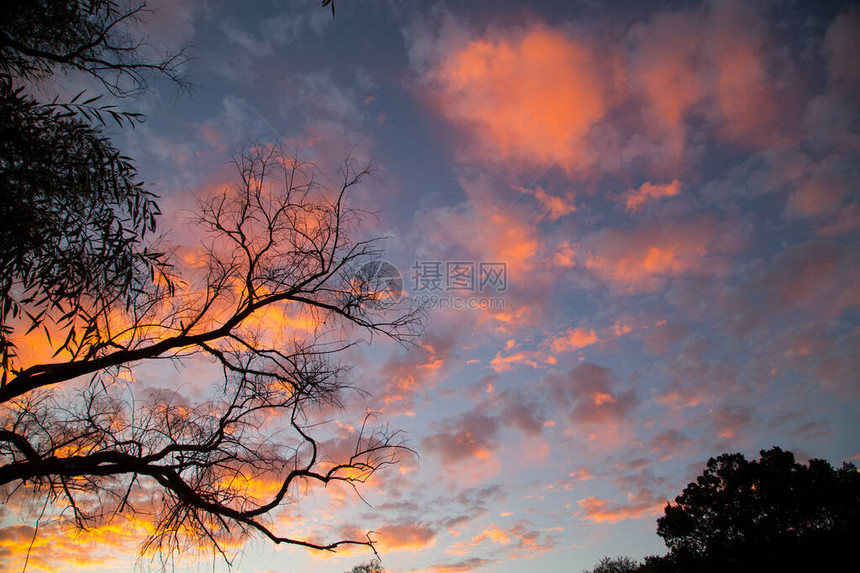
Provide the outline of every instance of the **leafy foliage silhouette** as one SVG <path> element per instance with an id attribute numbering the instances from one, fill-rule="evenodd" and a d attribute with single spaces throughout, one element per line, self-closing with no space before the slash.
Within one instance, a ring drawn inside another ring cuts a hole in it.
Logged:
<path id="1" fill-rule="evenodd" d="M 49 336 L 55 324 L 71 333 L 89 323 L 95 314 L 108 314 L 114 307 L 131 305 L 149 281 L 167 276 L 167 261 L 152 240 L 159 210 L 154 196 L 140 183 L 133 162 L 119 152 L 102 130 L 108 122 L 132 126 L 143 119 L 140 114 L 118 110 L 115 105 L 103 103 L 101 95 L 90 96 L 81 91 L 69 101 L 40 102 L 33 94 L 37 84 L 61 72 L 78 72 L 95 78 L 114 96 L 126 97 L 145 90 L 149 76 L 158 75 L 184 86 L 179 70 L 185 53 L 160 54 L 134 38 L 129 27 L 144 10 L 143 5 L 125 11 L 110 0 L 13 0 L 0 13 L 0 246 L 0 364 L 3 368 L 0 389 L 3 396 L 16 359 L 11 322 L 24 317 L 32 329 L 43 327 Z"/>
<path id="2" fill-rule="evenodd" d="M 844 463 L 838 470 L 822 459 L 811 459 L 807 465 L 797 463 L 792 452 L 774 447 L 760 452 L 760 459 L 749 461 L 741 453 L 725 454 L 709 459 L 704 472 L 665 508 L 664 515 L 657 520 L 657 532 L 664 540 L 670 552 L 663 556 L 648 556 L 642 565 L 627 557 L 601 560 L 590 573 L 630 572 L 651 573 L 703 573 L 731 571 L 754 572 L 809 570 L 849 570 L 856 559 L 851 553 L 852 544 L 860 537 L 860 474 L 852 463 Z"/>
<path id="3" fill-rule="evenodd" d="M 658 520 L 658 532 L 670 550 L 666 558 L 653 558 L 648 562 L 656 571 L 667 564 L 672 571 L 715 571 L 734 570 L 749 571 L 811 569 L 846 566 L 851 560 L 848 549 L 851 540 L 860 538 L 860 475 L 852 464 L 846 462 L 837 470 L 824 460 L 812 459 L 807 466 L 796 462 L 793 453 L 775 447 L 760 452 L 760 459 L 749 461 L 740 453 L 726 454 L 710 459 L 703 473 L 686 487 Z"/>
<path id="4" fill-rule="evenodd" d="M 355 566 L 350 570 L 344 573 L 384 573 L 384 569 L 379 559 L 374 559 L 366 563 L 360 564 Z"/>
<path id="5" fill-rule="evenodd" d="M 584 573 L 633 573 L 638 571 L 639 563 L 628 557 L 624 556 L 616 558 L 611 558 L 607 556 L 601 559 L 595 567 Z"/>

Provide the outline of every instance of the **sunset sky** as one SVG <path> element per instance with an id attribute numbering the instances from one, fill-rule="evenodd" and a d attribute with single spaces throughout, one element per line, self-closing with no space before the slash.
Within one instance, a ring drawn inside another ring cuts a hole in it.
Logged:
<path id="1" fill-rule="evenodd" d="M 378 339 L 348 355 L 352 384 L 368 393 L 345 396 L 346 411 L 328 414 L 328 431 L 348 439 L 366 408 L 405 435 L 419 456 L 378 474 L 358 495 L 346 489 L 319 490 L 274 517 L 282 531 L 330 539 L 374 533 L 387 572 L 578 573 L 606 555 L 642 556 L 666 552 L 654 521 L 711 456 L 738 451 L 750 457 L 774 445 L 836 464 L 860 461 L 860 9 L 847 3 L 784 1 L 641 2 L 472 0 L 467 2 L 336 1 L 336 16 L 316 2 L 157 1 L 144 23 L 154 44 L 190 48 L 187 94 L 164 82 L 123 106 L 147 113 L 147 123 L 115 136 L 160 199 L 163 229 L 179 252 L 198 241 L 183 223 L 198 196 L 236 181 L 230 156 L 248 144 L 279 142 L 330 173 L 347 154 L 375 163 L 380 177 L 354 194 L 351 205 L 377 213 L 359 233 L 386 238 L 384 258 L 400 270 L 408 297 L 436 294 L 438 303 L 465 308 L 432 308 L 417 347 L 406 348 Z M 51 522 L 41 524 L 27 570 L 128 571 L 149 524 L 119 521 L 79 537 Z M 321 554 L 253 539 L 237 555 L 233 570 L 251 573 L 339 572 L 371 559 L 364 549 Z M 429 272 L 482 265 L 504 263 L 505 288 L 429 291 Z M 33 529 L 4 508 L 0 533 L 0 570 L 20 570 Z M 189 555 L 175 564 L 179 571 L 212 571 L 211 554 L 198 562 Z M 141 372 L 154 386 L 160 374 Z M 194 367 L 180 375 L 194 381 Z"/>

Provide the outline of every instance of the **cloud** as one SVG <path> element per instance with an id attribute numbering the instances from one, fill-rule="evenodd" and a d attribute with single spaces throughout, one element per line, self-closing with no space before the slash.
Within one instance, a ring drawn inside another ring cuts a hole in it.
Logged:
<path id="1" fill-rule="evenodd" d="M 655 402 L 662 405 L 675 409 L 691 408 L 697 406 L 703 402 L 703 396 L 694 388 L 686 388 L 679 390 L 670 390 L 662 393 L 655 397 Z"/>
<path id="2" fill-rule="evenodd" d="M 571 148 L 606 111 L 604 80 L 605 73 L 591 48 L 559 31 L 540 24 L 531 24 L 521 31 L 489 32 L 444 55 L 430 74 L 429 79 L 437 90 L 439 110 L 451 121 L 474 130 L 478 137 L 472 152 L 479 156 L 496 160 L 517 159 L 551 163 L 567 155 Z"/>
<path id="3" fill-rule="evenodd" d="M 646 349 L 653 354 L 662 355 L 667 355 L 675 344 L 686 336 L 690 330 L 686 324 L 679 322 L 669 322 L 663 319 L 653 326 L 638 333 Z"/>
<path id="4" fill-rule="evenodd" d="M 755 3 L 730 0 L 705 3 L 698 8 L 656 12 L 648 22 L 634 25 L 629 35 L 634 47 L 630 55 L 632 82 L 643 91 L 662 128 L 670 133 L 677 149 L 686 133 L 685 122 L 695 116 L 706 119 L 717 135 L 742 147 L 763 148 L 786 141 L 785 131 L 790 131 L 796 120 L 787 113 L 796 98 L 790 91 L 797 88 L 778 88 L 781 74 L 790 74 L 787 64 L 771 51 L 769 30 L 763 8 Z"/>
<path id="5" fill-rule="evenodd" d="M 577 252 L 579 267 L 583 267 L 593 276 L 612 287 L 613 291 L 623 293 L 653 292 L 664 288 L 668 279 L 688 275 L 715 275 L 725 272 L 727 264 L 722 250 L 731 246 L 731 242 L 725 241 L 726 233 L 731 232 L 712 218 L 696 217 L 680 222 L 657 225 L 651 223 L 631 229 L 604 228 L 583 238 L 581 249 Z"/>
<path id="6" fill-rule="evenodd" d="M 772 80 L 768 73 L 764 50 L 766 40 L 763 20 L 753 3 L 735 1 L 711 3 L 709 26 L 706 33 L 706 50 L 713 63 L 714 81 L 714 92 L 717 107 L 723 118 L 722 132 L 730 140 L 744 144 L 770 145 L 778 141 L 777 121 L 790 119 L 779 115 L 779 106 Z"/>
<path id="7" fill-rule="evenodd" d="M 638 189 L 631 189 L 626 196 L 625 203 L 628 211 L 636 211 L 640 210 L 648 203 L 662 198 L 674 196 L 680 194 L 681 190 L 680 182 L 677 179 L 665 184 L 654 184 L 647 182 L 643 183 Z"/>
<path id="8" fill-rule="evenodd" d="M 634 46 L 631 56 L 632 80 L 647 98 L 648 102 L 653 108 L 660 123 L 667 126 L 682 127 L 685 114 L 704 97 L 705 86 L 698 74 L 696 55 L 700 40 L 700 17 L 695 10 L 657 12 L 648 22 L 635 24 L 628 35 Z"/>
<path id="9" fill-rule="evenodd" d="M 708 2 L 694 9 L 655 11 L 647 21 L 633 23 L 623 45 L 604 28 L 588 31 L 534 20 L 519 26 L 491 26 L 480 32 L 445 15 L 424 30 L 410 29 L 406 34 L 423 97 L 443 116 L 470 136 L 464 139 L 462 157 L 512 165 L 561 165 L 571 176 L 600 178 L 603 173 L 634 168 L 647 173 L 675 174 L 700 156 L 702 136 L 721 139 L 743 149 L 763 149 L 797 140 L 803 94 L 792 63 L 771 32 L 768 9 L 757 4 L 732 0 Z M 834 76 L 848 77 L 846 24 L 834 33 Z"/>
<path id="10" fill-rule="evenodd" d="M 449 563 L 437 563 L 430 566 L 428 571 L 432 573 L 454 573 L 478 569 L 492 562 L 492 560 L 476 557 L 471 557 L 460 561 Z"/>
<path id="11" fill-rule="evenodd" d="M 617 382 L 609 369 L 586 362 L 575 367 L 565 375 L 553 374 L 544 379 L 549 387 L 555 404 L 561 407 L 571 404 L 570 418 L 573 422 L 589 424 L 617 424 L 626 418 L 631 411 L 639 405 L 640 401 L 633 390 L 617 390 Z"/>
<path id="12" fill-rule="evenodd" d="M 838 181 L 826 178 L 811 178 L 801 183 L 788 197 L 786 205 L 786 214 L 790 217 L 806 217 L 823 214 L 834 210 L 838 207 L 845 192 L 843 184 Z"/>
<path id="13" fill-rule="evenodd" d="M 768 303 L 777 309 L 805 308 L 817 315 L 834 317 L 860 305 L 860 263 L 856 252 L 842 244 L 822 241 L 811 241 L 790 247 L 776 257 L 771 268 L 761 279 L 761 287 L 767 294 Z"/>
<path id="14" fill-rule="evenodd" d="M 438 456 L 444 464 L 450 465 L 476 459 L 486 459 L 490 457 L 498 446 L 498 436 L 499 424 L 496 418 L 472 410 L 442 424 L 442 431 L 430 435 L 421 440 L 422 448 Z"/>
<path id="15" fill-rule="evenodd" d="M 379 527 L 376 531 L 380 547 L 383 551 L 406 550 L 416 550 L 425 548 L 434 545 L 436 537 L 436 532 L 430 527 L 413 523 L 392 523 Z"/>
<path id="16" fill-rule="evenodd" d="M 827 92 L 810 101 L 803 119 L 807 137 L 807 147 L 822 155 L 831 155 L 839 153 L 856 153 L 859 137 L 855 127 L 860 111 L 857 106 L 860 96 L 860 76 L 852 62 L 856 59 L 858 31 L 860 31 L 860 9 L 853 7 L 840 15 L 831 23 L 827 31 L 821 50 L 827 66 Z"/>
<path id="17" fill-rule="evenodd" d="M 416 230 L 419 235 L 419 244 L 416 250 L 419 258 L 426 260 L 460 260 L 467 259 L 489 262 L 496 261 L 505 262 L 510 286 L 529 275 L 540 249 L 541 242 L 534 221 L 534 215 L 521 206 L 512 204 L 498 197 L 495 181 L 484 175 L 477 175 L 473 177 L 460 177 L 460 183 L 469 200 L 453 206 L 431 207 L 418 212 L 415 217 Z"/>
<path id="18" fill-rule="evenodd" d="M 860 96 L 860 73 L 856 64 L 856 55 L 860 46 L 860 10 L 855 6 L 836 17 L 829 27 L 824 41 L 822 50 L 827 59 L 828 80 L 832 88 L 840 90 L 855 97 Z"/>
<path id="19" fill-rule="evenodd" d="M 539 350 L 515 350 L 504 355 L 502 350 L 498 352 L 489 364 L 489 368 L 498 373 L 513 371 L 514 369 L 512 365 L 519 364 L 524 364 L 534 369 L 542 369 L 550 365 L 558 363 L 555 357 Z"/>
<path id="20" fill-rule="evenodd" d="M 165 46 L 171 50 L 178 50 L 189 44 L 194 35 L 197 20 L 202 14 L 206 14 L 210 10 L 208 0 L 199 1 L 187 0 L 155 0 L 147 2 L 146 8 L 140 16 L 140 25 L 147 30 L 150 42 L 156 42 Z"/>
<path id="21" fill-rule="evenodd" d="M 540 435 L 544 425 L 544 418 L 537 403 L 531 400 L 517 389 L 509 389 L 500 393 L 498 399 L 502 405 L 500 416 L 506 426 L 515 428 L 529 436 L 535 436 Z"/>
<path id="22" fill-rule="evenodd" d="M 672 457 L 695 442 L 685 437 L 683 433 L 675 429 L 670 429 L 661 432 L 650 439 L 647 444 L 649 454 L 656 454 L 661 462 Z"/>
<path id="23" fill-rule="evenodd" d="M 464 553 L 483 545 L 487 545 L 507 549 L 509 558 L 513 559 L 530 556 L 545 551 L 554 545 L 554 538 L 546 539 L 541 531 L 533 527 L 531 523 L 526 520 L 521 520 L 509 527 L 501 527 L 491 523 L 468 541 L 455 544 L 450 548 L 452 552 Z"/>
<path id="24" fill-rule="evenodd" d="M 46 571 L 108 567 L 133 568 L 134 555 L 137 551 L 140 540 L 152 532 L 152 523 L 133 517 L 118 516 L 110 523 L 94 527 L 82 532 L 62 526 L 55 520 L 41 523 L 36 536 L 33 526 L 20 524 L 0 527 L 0 569 L 8 571 L 22 570 L 26 557 L 29 568 Z"/>
<path id="25" fill-rule="evenodd" d="M 568 352 L 581 349 L 592 345 L 598 342 L 599 338 L 593 329 L 587 329 L 580 326 L 575 328 L 568 328 L 566 332 L 557 337 L 553 338 L 550 342 L 550 346 L 557 352 Z"/>
<path id="26" fill-rule="evenodd" d="M 324 118 L 351 126 L 358 125 L 368 116 L 362 101 L 367 97 L 367 93 L 362 93 L 359 86 L 352 85 L 339 77 L 337 82 L 328 70 L 310 72 L 303 74 L 292 74 L 282 85 L 282 90 L 285 96 L 282 106 L 282 113 L 287 116 L 299 111 L 306 117 Z"/>
<path id="27" fill-rule="evenodd" d="M 860 355 L 855 351 L 860 343 L 860 331 L 843 327 L 837 322 L 816 321 L 790 328 L 776 337 L 774 344 L 774 363 L 783 365 L 803 375 L 807 386 L 853 398 L 860 395 Z"/>
<path id="28" fill-rule="evenodd" d="M 389 413 L 404 414 L 413 412 L 415 396 L 428 389 L 435 387 L 441 378 L 441 373 L 455 350 L 457 339 L 454 335 L 442 332 L 426 334 L 417 346 L 402 354 L 392 354 L 380 370 L 379 377 L 383 387 L 373 392 L 385 403 L 380 409 Z"/>
<path id="29" fill-rule="evenodd" d="M 729 444 L 739 439 L 742 433 L 746 432 L 754 422 L 753 415 L 753 410 L 749 406 L 743 405 L 722 404 L 708 411 L 712 433 L 721 439 L 717 443 L 717 449 L 721 449 L 725 447 L 730 447 Z"/>
<path id="30" fill-rule="evenodd" d="M 564 216 L 572 213 L 576 211 L 576 207 L 573 203 L 573 194 L 568 192 L 564 198 L 548 194 L 542 187 L 538 186 L 533 189 L 518 187 L 521 192 L 533 196 L 539 203 L 541 211 L 541 219 L 546 219 L 550 221 L 555 221 Z"/>
<path id="31" fill-rule="evenodd" d="M 659 513 L 666 504 L 666 499 L 646 494 L 634 495 L 630 494 L 627 503 L 620 503 L 598 497 L 593 495 L 576 501 L 582 511 L 584 519 L 597 523 L 615 523 L 629 519 L 638 519 L 652 516 Z"/>

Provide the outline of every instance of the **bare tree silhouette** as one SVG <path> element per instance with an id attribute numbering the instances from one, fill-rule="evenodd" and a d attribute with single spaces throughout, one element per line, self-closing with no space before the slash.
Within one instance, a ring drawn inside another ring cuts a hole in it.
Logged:
<path id="1" fill-rule="evenodd" d="M 257 146 L 236 160 L 240 184 L 202 200 L 195 221 L 207 238 L 196 265 L 174 268 L 169 280 L 155 281 L 137 290 L 129 305 L 86 312 L 87 297 L 82 297 L 82 312 L 65 325 L 58 351 L 66 360 L 22 365 L 7 372 L 8 380 L 0 391 L 0 482 L 9 491 L 37 498 L 45 496 L 68 509 L 78 528 L 86 528 L 120 512 L 149 513 L 155 528 L 143 548 L 170 553 L 190 542 L 210 544 L 223 554 L 223 542 L 258 533 L 273 541 L 332 551 L 342 544 L 372 545 L 371 538 L 322 541 L 292 537 L 275 532 L 265 520 L 271 512 L 293 501 L 299 484 L 342 482 L 354 485 L 411 452 L 390 429 L 373 427 L 370 415 L 356 435 L 354 446 L 345 459 L 327 459 L 310 417 L 317 407 L 338 407 L 346 381 L 337 355 L 360 341 L 359 333 L 381 334 L 405 343 L 418 333 L 421 310 L 368 304 L 378 294 L 355 282 L 355 268 L 379 255 L 373 241 L 350 241 L 350 234 L 364 214 L 345 206 L 346 194 L 371 173 L 348 159 L 341 166 L 339 187 L 331 190 L 319 184 L 317 167 L 283 153 L 277 146 Z M 220 382 L 210 398 L 193 403 L 177 393 L 163 392 L 143 397 L 129 377 L 139 363 L 169 360 L 180 366 L 194 356 L 206 356 L 220 367 Z M 268 312 L 302 318 L 316 325 L 307 335 L 262 329 L 257 318 Z"/>

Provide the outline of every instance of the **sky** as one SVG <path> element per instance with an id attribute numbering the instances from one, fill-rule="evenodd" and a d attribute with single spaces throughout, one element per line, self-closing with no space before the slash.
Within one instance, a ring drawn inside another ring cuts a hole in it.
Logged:
<path id="1" fill-rule="evenodd" d="M 143 23 L 154 45 L 189 48 L 187 93 L 163 81 L 125 106 L 148 114 L 146 124 L 114 134 L 116 143 L 138 163 L 141 176 L 161 198 L 162 228 L 177 246 L 194 242 L 182 225 L 195 196 L 236 181 L 229 157 L 251 143 L 280 143 L 329 172 L 347 155 L 375 163 L 380 179 L 357 190 L 351 205 L 377 213 L 360 232 L 385 238 L 383 257 L 401 272 L 406 296 L 430 304 L 423 336 L 409 349 L 377 339 L 348 355 L 358 393 L 327 418 L 334 434 L 349 439 L 357 415 L 369 409 L 405 436 L 418 455 L 379 473 L 356 494 L 345 489 L 316 490 L 272 519 L 287 532 L 330 539 L 373 531 L 386 570 L 394 572 L 572 572 L 593 566 L 603 555 L 642 557 L 666 552 L 654 520 L 712 456 L 737 451 L 751 457 L 775 445 L 793 451 L 798 458 L 860 463 L 860 65 L 860 8 L 841 2 L 741 1 L 674 2 L 336 1 L 336 17 L 315 2 L 161 1 Z M 41 525 L 27 570 L 125 571 L 150 567 L 136 555 L 148 524 L 131 519 L 78 535 L 52 520 Z M 235 549 L 234 571 L 261 573 L 341 572 L 373 557 L 362 549 L 320 553 L 253 540 Z M 0 532 L 0 569 L 19 570 L 34 529 L 6 510 Z M 179 571 L 224 571 L 224 562 L 187 555 L 174 564 Z"/>

